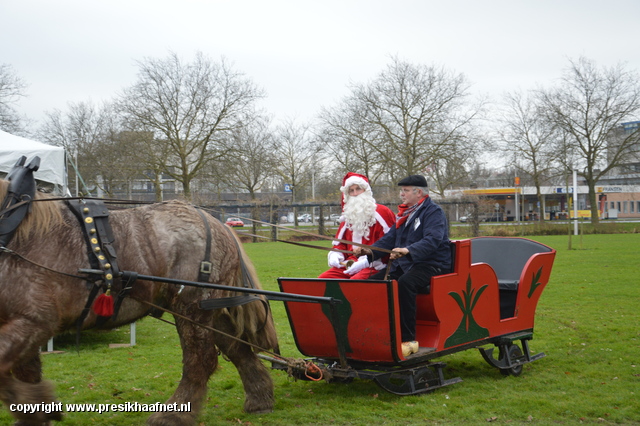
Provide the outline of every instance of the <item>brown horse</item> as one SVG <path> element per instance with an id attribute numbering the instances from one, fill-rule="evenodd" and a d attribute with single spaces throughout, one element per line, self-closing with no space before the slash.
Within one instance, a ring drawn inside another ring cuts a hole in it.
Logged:
<path id="1" fill-rule="evenodd" d="M 90 295 L 86 281 L 60 273 L 77 275 L 79 269 L 90 268 L 85 239 L 78 220 L 63 201 L 35 201 L 7 247 L 21 256 L 0 253 L 0 398 L 8 408 L 12 404 L 36 404 L 54 402 L 53 385 L 42 380 L 39 350 L 52 336 L 74 328 Z M 141 301 L 146 301 L 174 312 L 175 321 L 183 352 L 183 373 L 178 387 L 167 403 L 191 403 L 192 412 L 157 412 L 147 422 L 156 425 L 178 425 L 194 423 L 205 395 L 207 382 L 218 364 L 218 349 L 229 358 L 239 371 L 246 395 L 244 409 L 251 413 L 271 412 L 274 402 L 272 381 L 268 371 L 251 347 L 230 337 L 236 336 L 260 348 L 271 349 L 278 345 L 271 315 L 263 303 L 256 301 L 238 307 L 209 310 L 200 309 L 199 301 L 225 297 L 236 293 L 223 290 L 206 289 L 138 280 L 128 297 L 124 299 L 116 318 L 99 327 L 112 329 L 158 311 Z M 206 229 L 202 218 L 195 207 L 183 202 L 172 201 L 110 212 L 110 219 L 119 269 L 145 275 L 196 281 L 206 245 Z M 243 251 L 236 244 L 237 238 L 215 219 L 205 214 L 212 235 L 210 260 L 212 267 L 209 282 L 231 286 L 242 286 L 241 261 L 246 263 L 255 284 L 258 279 Z M 38 424 L 61 418 L 61 412 L 28 414 L 12 412 L 20 424 Z M 97 317 L 93 310 L 82 322 L 82 329 L 96 327 Z M 0 200 L 4 199 L 9 183 L 0 180 Z M 37 193 L 36 200 L 49 197 Z M 229 335 L 214 332 L 211 328 L 222 331 Z M 181 317 L 189 318 L 202 327 Z"/>

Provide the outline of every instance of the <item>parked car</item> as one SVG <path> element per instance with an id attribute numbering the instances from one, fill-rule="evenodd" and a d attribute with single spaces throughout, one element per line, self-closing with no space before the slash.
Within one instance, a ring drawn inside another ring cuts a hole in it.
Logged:
<path id="1" fill-rule="evenodd" d="M 311 222 L 311 215 L 309 214 L 302 214 L 297 217 L 298 222 Z"/>
<path id="2" fill-rule="evenodd" d="M 466 216 L 461 216 L 459 219 L 460 222 L 464 222 L 463 223 L 468 221 L 468 217 Z"/>
<path id="3" fill-rule="evenodd" d="M 229 217 L 226 221 L 225 223 L 229 226 L 234 227 L 240 227 L 244 226 L 244 222 L 240 219 L 236 217 Z"/>
<path id="4" fill-rule="evenodd" d="M 338 225 L 342 222 L 340 221 L 341 215 L 337 214 L 331 214 L 329 218 L 331 222 L 332 222 L 336 225 Z"/>

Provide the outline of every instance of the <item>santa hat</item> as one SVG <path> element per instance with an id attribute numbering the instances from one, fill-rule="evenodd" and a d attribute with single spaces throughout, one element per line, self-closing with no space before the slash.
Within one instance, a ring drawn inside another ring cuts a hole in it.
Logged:
<path id="1" fill-rule="evenodd" d="M 349 188 L 353 185 L 356 184 L 365 190 L 371 190 L 368 178 L 363 175 L 351 172 L 348 172 L 343 179 L 343 185 L 340 187 L 340 191 L 343 193 L 341 203 L 342 207 L 344 208 L 345 201 L 345 197 L 348 193 Z"/>

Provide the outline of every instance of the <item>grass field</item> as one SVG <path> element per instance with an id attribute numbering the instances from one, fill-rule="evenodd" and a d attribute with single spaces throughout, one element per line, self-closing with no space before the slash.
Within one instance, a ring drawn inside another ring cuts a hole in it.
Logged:
<path id="1" fill-rule="evenodd" d="M 572 240 L 573 250 L 568 250 L 568 236 L 531 237 L 554 248 L 558 251 L 551 278 L 538 306 L 532 352 L 545 352 L 547 356 L 524 367 L 523 375 L 505 377 L 484 361 L 475 349 L 441 358 L 447 363 L 446 377 L 462 377 L 463 382 L 419 396 L 400 397 L 386 392 L 370 381 L 356 380 L 349 384 L 295 381 L 282 372 L 272 371 L 276 396 L 275 412 L 267 415 L 248 415 L 242 411 L 243 396 L 242 385 L 232 364 L 224 360 L 211 381 L 206 405 L 198 420 L 201 425 L 234 424 L 270 425 L 316 424 L 357 425 L 388 424 L 478 424 L 490 422 L 501 424 L 574 424 L 589 423 L 640 424 L 640 337 L 639 234 L 615 234 L 611 235 L 587 235 Z M 149 318 L 138 323 L 136 347 L 109 349 L 108 343 L 129 343 L 129 327 L 105 333 L 84 332 L 79 351 L 75 350 L 74 335 L 56 338 L 55 348 L 65 353 L 43 355 L 45 376 L 56 383 L 57 395 L 62 403 L 116 403 L 134 402 L 149 404 L 166 400 L 176 387 L 181 371 L 181 354 L 177 336 L 171 325 Z M 266 289 L 277 290 L 276 277 L 315 277 L 326 268 L 325 252 L 279 243 L 245 244 Z M 149 413 L 67 413 L 64 424 L 138 425 L 144 422 Z M 284 356 L 298 356 L 282 303 L 271 302 Z M 0 424 L 10 423 L 6 408 L 0 411 Z"/>

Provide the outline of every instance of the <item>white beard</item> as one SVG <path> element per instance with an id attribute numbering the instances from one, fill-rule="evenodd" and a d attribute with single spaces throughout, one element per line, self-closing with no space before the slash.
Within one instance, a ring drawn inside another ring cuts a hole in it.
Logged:
<path id="1" fill-rule="evenodd" d="M 370 232 L 370 227 L 376 223 L 376 219 L 375 214 L 377 206 L 370 190 L 368 190 L 363 193 L 355 197 L 345 195 L 345 203 L 343 213 L 345 220 L 345 226 L 353 231 L 354 237 L 361 237 L 367 239 Z"/>

